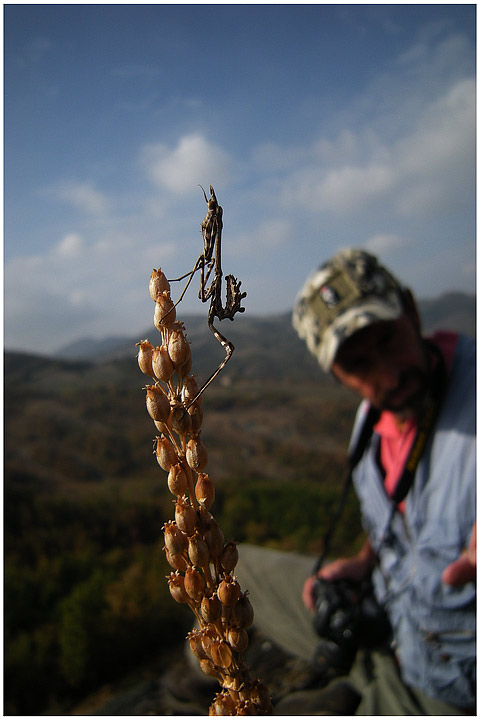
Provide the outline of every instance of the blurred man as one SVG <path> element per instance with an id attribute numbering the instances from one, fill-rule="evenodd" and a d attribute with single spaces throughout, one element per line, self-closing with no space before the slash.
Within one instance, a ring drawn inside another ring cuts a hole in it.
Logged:
<path id="1" fill-rule="evenodd" d="M 476 463 L 475 424 L 475 344 L 467 337 L 441 332 L 428 341 L 421 336 L 420 321 L 413 297 L 374 257 L 363 251 L 348 250 L 328 261 L 307 281 L 297 301 L 293 319 L 294 326 L 324 370 L 363 398 L 353 430 L 353 440 L 360 429 L 370 406 L 379 411 L 369 443 L 352 475 L 368 537 L 360 553 L 352 558 L 339 559 L 319 569 L 317 576 L 330 581 L 344 579 L 361 580 L 372 573 L 376 596 L 388 613 L 393 635 L 391 663 L 387 670 L 385 656 L 364 683 L 360 714 L 441 714 L 473 711 L 475 704 L 475 485 Z M 308 609 L 314 610 L 315 575 L 304 584 L 303 601 Z"/>
<path id="2" fill-rule="evenodd" d="M 432 339 L 422 338 L 418 313 L 412 295 L 372 255 L 360 250 L 347 250 L 328 261 L 307 280 L 296 301 L 292 323 L 325 372 L 329 372 L 362 399 L 353 428 L 351 446 L 356 448 L 357 463 L 351 473 L 368 539 L 355 557 L 338 559 L 312 572 L 310 558 L 242 545 L 238 573 L 242 586 L 249 588 L 258 626 L 282 648 L 305 660 L 329 645 L 316 638 L 311 622 L 332 602 L 328 593 L 318 602 L 318 589 L 371 578 L 376 599 L 388 618 L 390 629 L 387 647 L 359 651 L 347 681 L 335 681 L 323 689 L 311 689 L 280 701 L 276 714 L 307 714 L 438 715 L 475 713 L 475 666 L 476 594 L 475 579 L 476 441 L 475 342 L 468 337 L 439 331 Z M 364 628 L 361 618 L 353 634 Z"/>

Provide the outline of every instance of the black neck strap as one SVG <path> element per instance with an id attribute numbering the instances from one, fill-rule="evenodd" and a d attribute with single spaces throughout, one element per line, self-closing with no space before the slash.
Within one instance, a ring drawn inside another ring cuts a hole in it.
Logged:
<path id="1" fill-rule="evenodd" d="M 424 340 L 430 363 L 434 362 L 430 392 L 427 397 L 425 407 L 418 423 L 416 435 L 402 474 L 391 497 L 392 503 L 392 509 L 384 535 L 385 536 L 389 528 L 396 509 L 406 496 L 413 483 L 417 467 L 424 451 L 432 429 L 437 419 L 445 390 L 447 373 L 443 356 L 436 344 L 428 340 Z M 354 447 L 349 453 L 347 471 L 338 507 L 324 537 L 322 553 L 315 564 L 313 574 L 317 573 L 322 566 L 329 551 L 332 536 L 344 508 L 352 480 L 352 472 L 362 457 L 373 433 L 373 428 L 380 416 L 380 412 L 374 407 L 370 406 Z"/>

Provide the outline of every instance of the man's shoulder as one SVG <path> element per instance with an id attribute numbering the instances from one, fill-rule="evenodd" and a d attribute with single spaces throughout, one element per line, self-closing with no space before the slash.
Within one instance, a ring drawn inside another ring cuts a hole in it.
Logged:
<path id="1" fill-rule="evenodd" d="M 452 362 L 451 372 L 454 379 L 465 379 L 465 374 L 468 379 L 476 376 L 476 341 L 469 335 L 459 334 Z"/>
<path id="2" fill-rule="evenodd" d="M 475 356 L 476 354 L 476 339 L 468 335 L 462 333 L 458 335 L 457 350 L 462 354 L 466 353 Z"/>
<path id="3" fill-rule="evenodd" d="M 474 339 L 466 335 L 461 335 L 458 340 L 449 375 L 446 395 L 442 407 L 440 422 L 440 427 L 445 430 L 449 429 L 454 430 L 458 434 L 474 437 L 476 432 L 476 343 Z"/>

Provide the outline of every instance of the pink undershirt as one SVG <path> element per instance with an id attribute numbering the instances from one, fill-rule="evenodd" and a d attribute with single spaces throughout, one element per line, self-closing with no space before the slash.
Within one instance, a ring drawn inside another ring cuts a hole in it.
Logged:
<path id="1" fill-rule="evenodd" d="M 417 424 L 415 420 L 408 420 L 400 429 L 392 412 L 383 411 L 374 429 L 381 437 L 380 460 L 385 473 L 385 488 L 388 494 L 392 494 L 401 475 L 416 434 Z M 438 331 L 431 338 L 440 349 L 444 356 L 447 372 L 450 368 L 459 334 L 450 332 Z M 399 509 L 404 513 L 405 503 L 399 503 Z"/>

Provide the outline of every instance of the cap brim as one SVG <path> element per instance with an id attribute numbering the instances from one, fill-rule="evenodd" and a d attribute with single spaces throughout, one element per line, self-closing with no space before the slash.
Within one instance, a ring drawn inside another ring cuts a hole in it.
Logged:
<path id="1" fill-rule="evenodd" d="M 351 308 L 334 320 L 326 330 L 318 351 L 318 360 L 324 371 L 329 372 L 340 347 L 346 339 L 350 337 L 356 332 L 372 324 L 378 322 L 398 319 L 403 312 L 402 304 L 399 297 L 393 294 L 387 299 L 381 301 L 373 298 L 368 299 Z"/>

